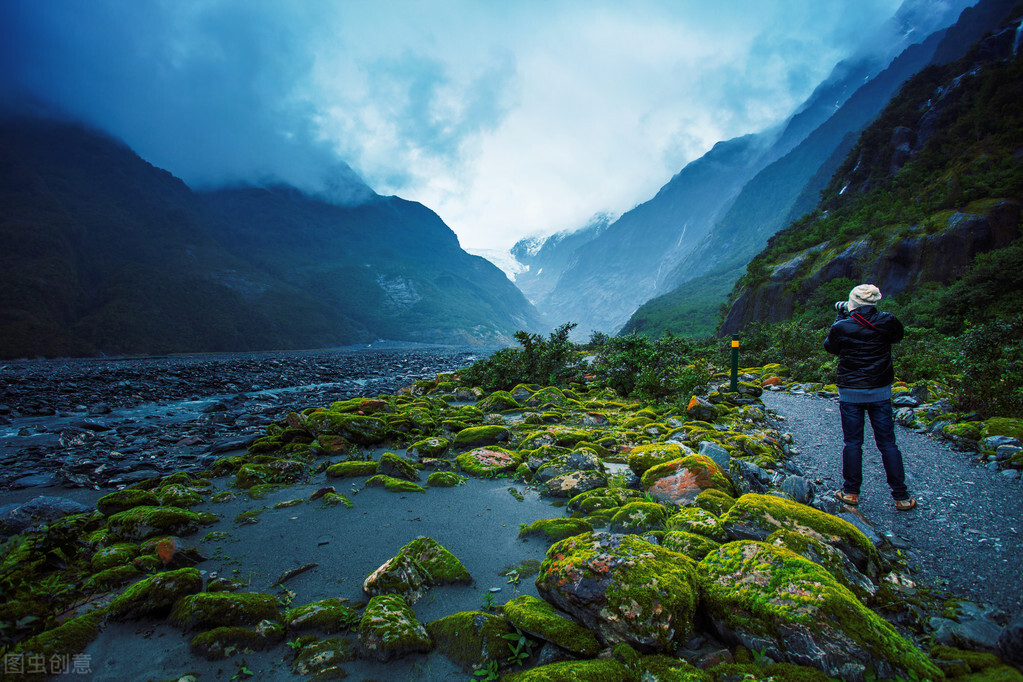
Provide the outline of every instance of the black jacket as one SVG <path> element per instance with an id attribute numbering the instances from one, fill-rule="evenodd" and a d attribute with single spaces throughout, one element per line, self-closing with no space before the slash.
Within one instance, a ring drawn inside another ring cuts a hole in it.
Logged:
<path id="1" fill-rule="evenodd" d="M 867 389 L 882 387 L 891 384 L 894 378 L 894 371 L 891 353 L 891 345 L 902 340 L 904 332 L 902 323 L 891 313 L 879 312 L 872 305 L 854 309 L 851 314 L 839 311 L 838 317 L 831 327 L 824 343 L 824 349 L 828 352 L 839 356 L 837 375 L 837 385 L 842 388 Z"/>

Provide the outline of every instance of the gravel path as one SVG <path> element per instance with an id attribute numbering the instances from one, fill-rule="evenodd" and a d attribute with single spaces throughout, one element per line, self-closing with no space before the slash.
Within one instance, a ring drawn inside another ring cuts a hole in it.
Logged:
<path id="1" fill-rule="evenodd" d="M 911 512 L 896 512 L 885 479 L 879 453 L 873 443 L 868 420 L 864 449 L 864 480 L 858 509 L 879 534 L 888 537 L 909 556 L 909 565 L 925 583 L 944 585 L 955 594 L 974 602 L 990 604 L 1017 618 L 1023 614 L 1023 486 L 984 468 L 969 453 L 957 452 L 927 436 L 896 425 L 897 438 L 903 456 L 910 492 L 920 504 Z M 817 486 L 818 495 L 832 495 L 842 485 L 841 466 L 842 435 L 837 400 L 801 395 L 765 392 L 762 401 L 782 418 L 775 426 L 783 433 L 790 432 L 799 453 L 791 458 Z"/>

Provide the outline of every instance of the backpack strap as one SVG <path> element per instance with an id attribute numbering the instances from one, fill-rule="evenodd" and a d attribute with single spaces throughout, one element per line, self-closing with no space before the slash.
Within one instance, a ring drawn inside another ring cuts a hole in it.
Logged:
<path id="1" fill-rule="evenodd" d="M 861 314 L 854 311 L 851 315 L 852 319 L 862 326 L 880 332 L 880 330 L 875 326 Z"/>

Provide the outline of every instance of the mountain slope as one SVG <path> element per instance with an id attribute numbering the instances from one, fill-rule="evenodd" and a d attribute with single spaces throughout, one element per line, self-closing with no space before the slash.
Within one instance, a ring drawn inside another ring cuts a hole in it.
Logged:
<path id="1" fill-rule="evenodd" d="M 453 233 L 430 211 L 397 199 L 379 198 L 359 209 L 344 209 L 290 191 L 273 219 L 259 223 L 270 235 L 252 234 L 250 242 L 237 238 L 253 226 L 238 226 L 205 195 L 194 194 L 182 181 L 144 161 L 125 145 L 99 132 L 57 119 L 8 116 L 0 119 L 0 236 L 6 248 L 0 258 L 0 353 L 2 357 L 156 353 L 322 347 L 390 338 L 399 340 L 468 343 L 504 342 L 519 328 L 540 329 L 538 317 L 514 286 L 492 265 L 462 252 Z M 318 243 L 330 232 L 329 215 L 345 225 L 352 253 L 377 249 L 379 272 L 348 295 L 336 281 L 320 283 L 295 275 L 331 257 Z M 402 283 L 415 276 L 429 282 L 403 314 L 394 314 L 381 291 L 400 301 Z M 321 216 L 318 232 L 287 213 L 287 206 Z M 292 259 L 278 267 L 274 255 L 254 248 L 261 240 Z M 393 256 L 389 270 L 381 263 Z M 473 301 L 459 306 L 453 300 Z"/>

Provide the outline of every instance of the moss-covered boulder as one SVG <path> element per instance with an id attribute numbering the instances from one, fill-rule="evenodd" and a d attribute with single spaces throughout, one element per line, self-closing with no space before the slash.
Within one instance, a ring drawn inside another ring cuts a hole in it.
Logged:
<path id="1" fill-rule="evenodd" d="M 170 615 L 170 621 L 186 630 L 207 630 L 218 627 L 229 626 L 252 626 L 264 621 L 280 621 L 281 617 L 279 602 L 276 596 L 264 593 L 206 592 L 184 597 L 175 604 Z"/>
<path id="2" fill-rule="evenodd" d="M 376 473 L 410 481 L 416 481 L 420 480 L 418 469 L 414 465 L 395 454 L 390 452 L 385 452 L 380 457 Z"/>
<path id="3" fill-rule="evenodd" d="M 579 511 L 587 514 L 598 509 L 607 509 L 621 506 L 629 501 L 644 498 L 644 492 L 627 488 L 616 487 L 612 488 L 603 487 L 587 491 L 572 497 L 566 507 L 571 512 Z"/>
<path id="4" fill-rule="evenodd" d="M 414 613 L 402 596 L 395 594 L 373 596 L 367 605 L 358 628 L 360 656 L 384 662 L 413 653 L 426 653 L 432 650 L 433 643 L 426 629 L 415 617 Z"/>
<path id="5" fill-rule="evenodd" d="M 494 447 L 487 447 L 475 449 L 460 455 L 456 458 L 457 465 L 464 471 L 475 476 L 491 476 L 503 473 L 509 473 L 514 471 L 521 461 L 521 456 L 506 449 Z"/>
<path id="6" fill-rule="evenodd" d="M 175 507 L 139 506 L 113 514 L 109 518 L 107 528 L 111 539 L 122 541 L 140 541 L 156 535 L 169 535 L 182 536 L 197 532 L 201 520 L 198 514 Z"/>
<path id="7" fill-rule="evenodd" d="M 469 449 L 505 443 L 510 439 L 511 433 L 509 428 L 499 425 L 486 425 L 465 428 L 457 432 L 453 439 L 453 447 L 460 449 Z"/>
<path id="8" fill-rule="evenodd" d="M 611 519 L 610 526 L 611 532 L 641 534 L 654 530 L 663 529 L 668 516 L 668 511 L 662 504 L 637 500 L 629 502 L 620 508 Z"/>
<path id="9" fill-rule="evenodd" d="M 31 675 L 31 666 L 37 661 L 42 665 L 44 671 L 48 669 L 46 664 L 55 661 L 67 661 L 70 657 L 83 651 L 98 635 L 107 610 L 100 608 L 67 620 L 55 627 L 32 637 L 20 643 L 10 655 L 13 659 L 5 659 L 5 680 L 42 679 Z M 18 663 L 19 658 L 22 662 L 25 675 L 12 670 Z M 11 667 L 6 667 L 9 661 Z"/>
<path id="10" fill-rule="evenodd" d="M 737 541 L 725 545 L 705 557 L 699 564 L 704 590 L 703 609 L 719 633 L 753 651 L 762 651 L 773 660 L 813 667 L 839 679 L 862 680 L 869 664 L 880 678 L 916 676 L 921 679 L 942 679 L 942 674 L 926 656 L 834 579 L 824 568 L 784 548 L 753 541 Z"/>
<path id="11" fill-rule="evenodd" d="M 823 567 L 841 584 L 850 590 L 862 601 L 867 602 L 877 591 L 877 586 L 857 569 L 844 552 L 815 538 L 788 530 L 779 530 L 769 535 L 765 542 L 772 545 L 786 548 Z"/>
<path id="12" fill-rule="evenodd" d="M 378 462 L 374 461 L 359 461 L 353 460 L 338 463 L 328 466 L 326 470 L 326 476 L 334 478 L 343 478 L 352 477 L 371 476 L 377 473 Z"/>
<path id="13" fill-rule="evenodd" d="M 583 680 L 590 682 L 629 682 L 640 679 L 637 673 L 615 659 L 593 659 L 576 661 L 563 661 L 539 666 L 526 670 L 505 675 L 501 678 L 502 682 L 579 682 Z"/>
<path id="14" fill-rule="evenodd" d="M 427 479 L 427 484 L 431 487 L 453 487 L 461 485 L 465 483 L 467 477 L 448 471 L 435 471 L 430 473 Z"/>
<path id="15" fill-rule="evenodd" d="M 534 480 L 541 483 L 562 475 L 578 471 L 595 471 L 604 473 L 604 465 L 594 452 L 584 449 L 580 449 L 556 455 L 546 460 L 534 473 Z"/>
<path id="16" fill-rule="evenodd" d="M 673 651 L 686 640 L 692 631 L 698 596 L 698 578 L 694 562 L 685 556 L 652 544 L 636 536 L 596 532 L 582 534 L 556 543 L 548 551 L 536 581 L 537 589 L 543 598 L 585 625 L 605 644 L 627 643 L 643 651 Z"/>
<path id="17" fill-rule="evenodd" d="M 997 436 L 1007 436 L 1018 440 L 1023 441 L 1023 419 L 1008 418 L 1002 417 L 994 417 L 983 422 L 982 438 Z"/>
<path id="18" fill-rule="evenodd" d="M 368 595 L 397 594 L 404 596 L 409 603 L 414 603 L 422 597 L 428 587 L 427 583 L 428 577 L 415 560 L 407 555 L 400 553 L 387 561 L 366 577 L 363 583 L 363 589 Z"/>
<path id="19" fill-rule="evenodd" d="M 447 451 L 451 444 L 449 440 L 445 438 L 436 436 L 432 436 L 417 441 L 407 448 L 406 452 L 406 456 L 414 460 L 420 460 L 426 458 L 439 458 Z"/>
<path id="20" fill-rule="evenodd" d="M 539 537 L 550 542 L 554 542 L 575 535 L 593 530 L 592 525 L 584 519 L 570 518 L 552 518 L 550 519 L 539 519 L 528 525 L 521 528 L 518 535 L 520 538 L 533 537 Z"/>
<path id="21" fill-rule="evenodd" d="M 365 484 L 366 487 L 383 487 L 390 492 L 414 492 L 425 493 L 426 489 L 414 482 L 382 474 L 378 474 L 368 479 Z"/>
<path id="22" fill-rule="evenodd" d="M 554 644 L 560 648 L 582 657 L 592 657 L 597 655 L 602 647 L 597 639 L 591 631 L 556 610 L 548 602 L 529 595 L 523 595 L 508 601 L 503 607 L 503 611 L 509 622 L 521 631 Z"/>
<path id="23" fill-rule="evenodd" d="M 106 495 L 97 500 L 96 507 L 101 513 L 107 516 L 139 506 L 160 506 L 160 501 L 152 491 L 130 488 L 126 488 Z"/>
<path id="24" fill-rule="evenodd" d="M 691 455 L 653 466 L 643 474 L 641 481 L 644 490 L 658 501 L 678 505 L 688 505 L 693 503 L 700 492 L 709 489 L 716 489 L 729 494 L 735 493 L 732 482 L 716 463 L 708 457 L 697 454 Z"/>
<path id="25" fill-rule="evenodd" d="M 287 459 L 270 459 L 270 461 L 254 462 L 245 464 L 238 469 L 234 484 L 236 488 L 248 489 L 255 485 L 268 484 L 288 484 L 295 483 L 306 478 L 307 465 L 303 462 Z"/>
<path id="26" fill-rule="evenodd" d="M 722 544 L 705 536 L 683 531 L 670 530 L 664 534 L 661 540 L 661 545 L 667 549 L 686 555 L 695 561 L 700 561 L 709 553 L 719 548 Z"/>
<path id="27" fill-rule="evenodd" d="M 640 476 L 653 466 L 681 458 L 692 453 L 692 450 L 679 443 L 671 442 L 661 442 L 637 446 L 628 453 L 628 465 L 633 472 Z"/>
<path id="28" fill-rule="evenodd" d="M 681 509 L 669 518 L 666 523 L 667 530 L 682 531 L 702 535 L 720 543 L 728 541 L 728 537 L 721 520 L 714 514 L 704 509 L 697 507 L 687 507 Z"/>
<path id="29" fill-rule="evenodd" d="M 445 616 L 426 625 L 426 630 L 437 650 L 462 667 L 464 671 L 471 672 L 485 667 L 489 661 L 505 662 L 512 654 L 511 645 L 505 636 L 514 633 L 511 625 L 503 617 L 479 611 L 466 611 Z"/>
<path id="30" fill-rule="evenodd" d="M 96 572 L 127 564 L 138 555 L 139 551 L 138 545 L 134 543 L 117 543 L 98 550 L 93 554 L 90 564 L 93 571 Z"/>
<path id="31" fill-rule="evenodd" d="M 331 410 L 325 410 L 312 413 L 307 417 L 306 426 L 313 435 L 339 435 L 354 443 L 361 445 L 373 445 L 384 441 L 388 437 L 389 428 L 386 420 L 379 417 L 349 413 L 342 413 Z"/>
<path id="32" fill-rule="evenodd" d="M 178 570 L 161 573 L 143 579 L 128 588 L 111 602 L 108 611 L 110 617 L 115 620 L 132 620 L 144 617 L 161 617 L 169 613 L 176 602 L 185 597 L 200 592 L 203 586 L 203 579 L 197 568 L 183 568 Z"/>
<path id="33" fill-rule="evenodd" d="M 329 598 L 290 609 L 285 613 L 284 624 L 289 631 L 300 631 L 313 629 L 328 633 L 335 633 L 346 629 L 358 623 L 361 617 L 358 611 L 339 599 L 333 598 Z"/>
<path id="34" fill-rule="evenodd" d="M 562 390 L 555 387 L 548 386 L 539 389 L 523 400 L 520 400 L 524 406 L 535 408 L 547 406 L 564 407 L 571 404 L 572 400 L 566 396 Z M 514 389 L 512 394 L 515 395 Z"/>
<path id="35" fill-rule="evenodd" d="M 316 454 L 321 454 L 330 457 L 344 457 L 350 455 L 357 450 L 357 446 L 342 436 L 329 434 L 321 434 L 316 439 L 311 449 Z"/>
<path id="36" fill-rule="evenodd" d="M 455 556 L 438 542 L 430 537 L 420 536 L 402 547 L 399 553 L 411 557 L 429 576 L 428 584 L 432 585 L 455 584 L 470 584 L 472 579 L 469 573 Z"/>
<path id="37" fill-rule="evenodd" d="M 779 529 L 789 530 L 819 540 L 844 552 L 861 572 L 872 578 L 877 578 L 880 568 L 880 560 L 876 549 L 867 537 L 850 523 L 814 508 L 781 498 L 769 495 L 748 494 L 741 496 L 721 519 L 724 527 L 730 538 L 738 540 L 763 540 Z"/>
<path id="38" fill-rule="evenodd" d="M 195 635 L 190 643 L 191 650 L 197 655 L 211 661 L 226 659 L 248 650 L 259 651 L 275 646 L 276 642 L 257 629 L 237 626 L 224 626 L 215 628 Z"/>
<path id="39" fill-rule="evenodd" d="M 695 501 L 695 506 L 706 510 L 714 514 L 715 516 L 720 517 L 735 504 L 736 499 L 728 494 L 716 489 L 708 489 L 701 492 L 697 497 Z"/>
<path id="40" fill-rule="evenodd" d="M 608 483 L 607 475 L 598 470 L 568 472 L 554 477 L 544 482 L 542 492 L 547 495 L 560 498 L 571 498 L 590 490 L 606 487 Z"/>
<path id="41" fill-rule="evenodd" d="M 343 679 L 348 675 L 340 665 L 352 661 L 357 658 L 355 645 L 347 639 L 339 637 L 333 637 L 320 640 L 307 641 L 299 648 L 292 665 L 292 669 L 295 674 L 306 676 L 311 676 L 315 680 L 336 680 Z"/>
<path id="42" fill-rule="evenodd" d="M 498 412 L 521 409 L 522 405 L 508 391 L 495 391 L 478 402 L 477 407 L 485 413 Z"/>

